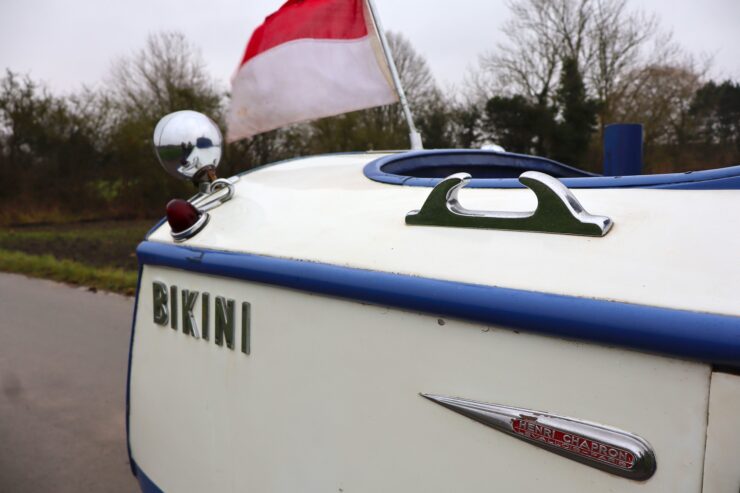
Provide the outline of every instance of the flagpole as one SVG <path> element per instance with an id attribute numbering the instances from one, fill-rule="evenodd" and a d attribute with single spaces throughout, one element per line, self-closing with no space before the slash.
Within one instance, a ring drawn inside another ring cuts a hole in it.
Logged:
<path id="1" fill-rule="evenodd" d="M 413 119 L 413 115 L 400 79 L 397 68 L 390 50 L 385 31 L 382 26 L 374 1 L 375 0 L 367 0 L 368 5 L 372 18 L 374 24 L 380 38 L 381 46 L 388 64 L 394 84 L 396 88 L 403 111 L 409 127 L 410 135 L 411 150 L 423 150 L 423 145 L 422 138 L 416 127 Z"/>

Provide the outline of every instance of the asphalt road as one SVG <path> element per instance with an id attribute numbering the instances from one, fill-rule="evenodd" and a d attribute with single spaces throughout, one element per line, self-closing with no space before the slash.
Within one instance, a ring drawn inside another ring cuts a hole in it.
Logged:
<path id="1" fill-rule="evenodd" d="M 0 492 L 132 492 L 138 489 L 129 468 L 125 441 L 124 412 L 127 357 L 133 300 L 118 295 L 95 293 L 46 281 L 0 273 Z"/>

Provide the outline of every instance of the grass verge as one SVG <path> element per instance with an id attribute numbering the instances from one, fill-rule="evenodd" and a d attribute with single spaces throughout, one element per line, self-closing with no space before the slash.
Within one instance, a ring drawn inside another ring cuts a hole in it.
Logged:
<path id="1" fill-rule="evenodd" d="M 19 273 L 34 277 L 42 278 L 130 295 L 134 294 L 137 281 L 137 272 L 117 268 L 103 267 L 94 267 L 70 260 L 64 259 L 60 260 L 50 255 L 37 255 L 16 251 L 0 249 L 0 271 Z"/>
<path id="2" fill-rule="evenodd" d="M 153 223 L 152 221 L 105 221 L 99 222 L 0 228 L 0 250 L 18 251 L 37 256 L 51 255 L 57 259 L 71 260 L 87 266 L 135 271 L 138 267 L 135 252 L 136 247 Z"/>

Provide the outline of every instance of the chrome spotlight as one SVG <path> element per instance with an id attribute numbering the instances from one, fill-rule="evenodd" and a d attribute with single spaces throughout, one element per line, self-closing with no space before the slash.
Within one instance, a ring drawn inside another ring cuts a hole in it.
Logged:
<path id="1" fill-rule="evenodd" d="M 154 149 L 159 161 L 166 171 L 174 177 L 199 183 L 213 181 L 215 177 L 215 171 L 222 156 L 222 135 L 217 125 L 209 117 L 194 111 L 187 110 L 171 113 L 161 119 L 155 128 L 153 136 Z"/>
<path id="2" fill-rule="evenodd" d="M 153 136 L 153 146 L 159 162 L 168 173 L 177 178 L 191 181 L 198 186 L 200 192 L 188 200 L 174 199 L 167 204 L 166 216 L 171 229 L 172 238 L 178 242 L 187 240 L 202 230 L 209 223 L 209 211 L 229 201 L 234 195 L 234 184 L 239 178 L 217 179 L 215 171 L 220 161 L 222 153 L 222 135 L 217 125 L 208 117 L 198 112 L 186 110 L 172 113 L 162 118 L 155 128 Z"/>

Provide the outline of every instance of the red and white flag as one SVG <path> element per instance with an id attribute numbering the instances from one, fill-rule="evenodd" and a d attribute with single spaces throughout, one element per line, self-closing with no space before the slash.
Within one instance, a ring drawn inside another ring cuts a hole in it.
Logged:
<path id="1" fill-rule="evenodd" d="M 290 0 L 253 32 L 240 66 L 232 80 L 231 104 L 227 114 L 228 140 L 234 141 L 291 124 L 397 102 L 398 97 L 367 0 Z"/>

